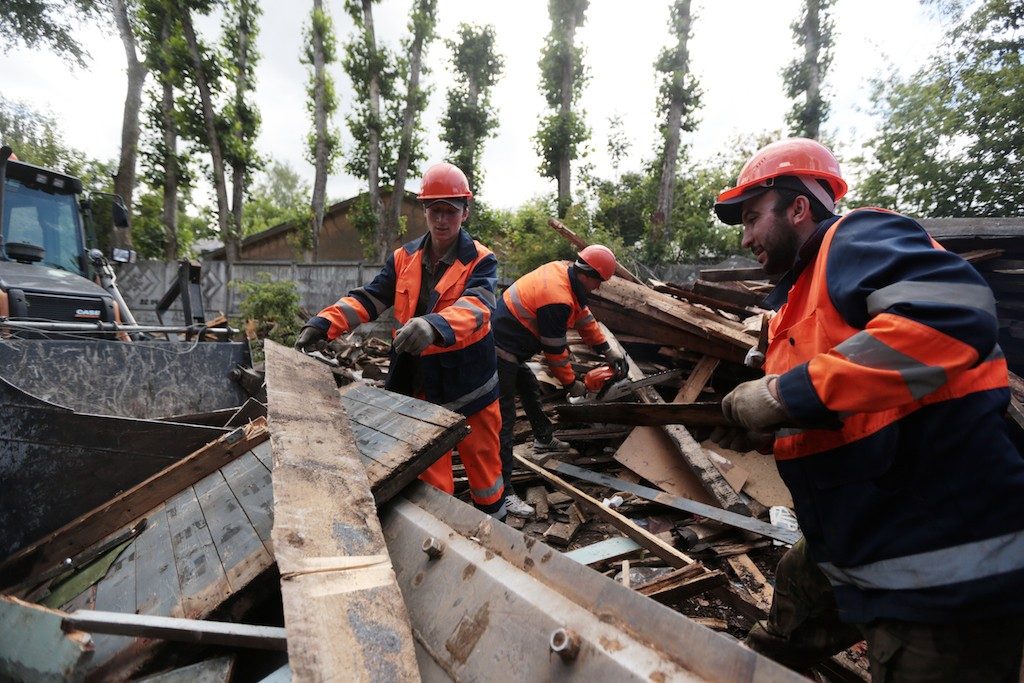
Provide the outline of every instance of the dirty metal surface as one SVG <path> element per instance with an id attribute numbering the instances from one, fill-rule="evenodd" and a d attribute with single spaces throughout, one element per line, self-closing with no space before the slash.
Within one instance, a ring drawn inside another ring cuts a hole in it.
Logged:
<path id="1" fill-rule="evenodd" d="M 240 406 L 248 396 L 227 374 L 238 364 L 248 365 L 248 353 L 243 343 L 145 341 L 129 343 L 103 340 L 36 340 L 0 339 L 0 375 L 16 387 L 43 400 L 83 413 L 147 419 L 203 413 Z"/>
<path id="2" fill-rule="evenodd" d="M 490 680 L 511 675 L 516 680 L 658 681 L 801 681 L 800 676 L 622 585 L 561 555 L 558 551 L 484 515 L 472 507 L 419 482 L 381 511 L 385 538 L 412 623 L 423 680 Z M 435 538 L 429 555 L 423 543 Z M 566 652 L 564 657 L 554 652 L 552 646 Z M 438 557 L 437 544 L 444 545 Z"/>

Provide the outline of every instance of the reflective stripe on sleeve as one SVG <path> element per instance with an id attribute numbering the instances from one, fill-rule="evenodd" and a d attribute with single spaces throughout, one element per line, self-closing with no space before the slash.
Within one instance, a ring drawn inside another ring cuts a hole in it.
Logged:
<path id="1" fill-rule="evenodd" d="M 567 358 L 560 360 L 554 360 L 549 358 L 547 360 L 549 367 L 565 367 L 570 364 L 570 360 Z"/>
<path id="2" fill-rule="evenodd" d="M 471 311 L 474 316 L 476 324 L 474 331 L 480 329 L 485 323 L 484 313 L 477 307 L 470 303 L 460 299 L 455 302 L 452 307 Z"/>
<path id="3" fill-rule="evenodd" d="M 444 404 L 443 407 L 449 410 L 456 411 L 493 390 L 498 385 L 498 376 L 496 371 L 486 383 L 474 390 L 454 400 Z"/>
<path id="4" fill-rule="evenodd" d="M 580 329 L 592 323 L 596 323 L 596 320 L 592 313 L 591 313 L 581 318 L 576 322 L 575 327 L 576 329 Z"/>
<path id="5" fill-rule="evenodd" d="M 536 317 L 528 311 L 523 305 L 516 286 L 514 284 L 506 290 L 512 303 L 516 310 L 515 312 L 522 322 L 528 323 L 531 327 L 536 328 Z"/>
<path id="6" fill-rule="evenodd" d="M 384 303 L 372 295 L 365 288 L 361 287 L 353 290 L 353 294 L 357 292 L 361 295 L 368 299 L 374 309 L 372 317 L 377 318 L 387 307 Z"/>
<path id="7" fill-rule="evenodd" d="M 833 585 L 852 585 L 863 590 L 910 590 L 925 589 L 976 580 L 1024 569 L 1024 531 L 1017 531 L 1010 534 L 927 552 L 879 561 L 851 568 L 839 568 L 830 563 L 824 563 L 819 565 Z"/>
<path id="8" fill-rule="evenodd" d="M 908 356 L 879 340 L 867 331 L 860 331 L 834 348 L 853 363 L 874 369 L 895 371 L 899 372 L 908 389 L 915 400 L 920 399 L 944 385 L 948 379 L 943 368 L 924 364 Z"/>
<path id="9" fill-rule="evenodd" d="M 464 294 L 479 298 L 492 308 L 496 305 L 496 298 L 494 293 L 489 289 L 485 287 L 475 287 L 465 290 Z"/>
<path id="10" fill-rule="evenodd" d="M 996 317 L 996 307 L 993 293 L 989 287 L 981 285 L 908 281 L 903 281 L 881 288 L 867 297 L 868 314 L 873 316 L 897 304 L 904 303 L 928 303 L 975 308 L 989 313 L 992 317 Z"/>
<path id="11" fill-rule="evenodd" d="M 567 346 L 567 340 L 566 336 L 556 337 L 542 337 L 540 339 L 541 344 L 545 346 L 557 348 L 561 348 Z"/>
<path id="12" fill-rule="evenodd" d="M 355 308 L 343 300 L 339 300 L 335 305 L 344 315 L 348 323 L 350 332 L 363 323 L 358 313 Z"/>

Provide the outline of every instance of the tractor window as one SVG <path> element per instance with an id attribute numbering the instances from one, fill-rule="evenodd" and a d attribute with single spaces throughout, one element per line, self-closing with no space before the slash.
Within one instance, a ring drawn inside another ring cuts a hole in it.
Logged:
<path id="1" fill-rule="evenodd" d="M 43 261 L 45 265 L 83 275 L 80 259 L 84 247 L 75 196 L 67 194 L 52 194 L 23 184 L 16 180 L 8 178 L 5 187 L 4 214 L 4 241 L 28 243 L 43 247 L 45 253 Z"/>

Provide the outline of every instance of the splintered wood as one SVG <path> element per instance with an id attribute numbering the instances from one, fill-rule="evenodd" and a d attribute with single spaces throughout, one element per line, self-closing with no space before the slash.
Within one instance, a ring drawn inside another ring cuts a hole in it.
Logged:
<path id="1" fill-rule="evenodd" d="M 409 618 L 388 555 L 367 476 L 347 417 L 341 409 L 331 374 L 315 360 L 268 341 L 266 347 L 268 409 L 274 464 L 275 519 L 272 536 L 281 579 L 290 668 L 295 681 L 316 681 L 342 677 L 352 681 L 419 681 Z"/>

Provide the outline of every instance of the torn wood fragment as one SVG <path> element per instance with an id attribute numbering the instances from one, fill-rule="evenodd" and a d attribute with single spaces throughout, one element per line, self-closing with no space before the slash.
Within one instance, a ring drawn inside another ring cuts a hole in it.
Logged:
<path id="1" fill-rule="evenodd" d="M 80 610 L 63 617 L 63 629 L 124 636 L 156 638 L 184 642 L 282 651 L 286 650 L 286 637 L 284 628 L 223 622 L 99 611 Z"/>

